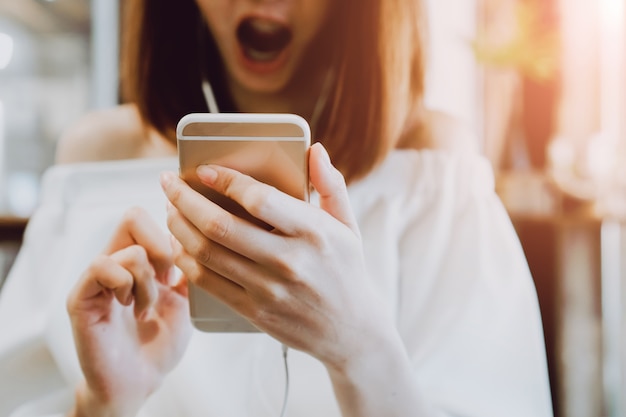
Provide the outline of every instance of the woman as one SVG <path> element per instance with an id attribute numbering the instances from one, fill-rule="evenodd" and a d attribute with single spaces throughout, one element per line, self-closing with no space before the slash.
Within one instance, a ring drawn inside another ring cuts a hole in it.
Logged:
<path id="1" fill-rule="evenodd" d="M 474 154 L 438 149 L 437 119 L 422 108 L 423 84 L 422 15 L 417 1 L 241 0 L 145 1 L 129 3 L 124 73 L 124 93 L 130 104 L 85 118 L 59 145 L 58 159 L 61 164 L 109 159 L 132 159 L 176 155 L 174 125 L 186 113 L 211 110 L 297 113 L 308 119 L 317 140 L 309 155 L 310 179 L 320 204 L 305 204 L 237 172 L 216 166 L 199 167 L 198 174 L 205 184 L 241 203 L 250 213 L 276 228 L 270 233 L 234 217 L 190 189 L 171 171 L 161 174 L 161 186 L 167 198 L 167 223 L 172 239 L 141 209 L 129 210 L 117 227 L 102 254 L 93 260 L 73 285 L 67 304 L 83 379 L 78 385 L 70 415 L 280 415 L 283 385 L 289 385 L 288 415 L 395 416 L 547 416 L 551 414 L 540 320 L 532 282 L 511 225 L 495 195 L 487 162 Z M 187 315 L 186 278 L 224 301 L 264 333 L 232 335 L 191 333 Z M 278 353 L 282 346 L 293 348 L 289 361 L 292 381 L 284 381 Z M 68 347 L 59 346 L 57 334 L 50 341 L 51 356 L 61 370 Z M 174 264 L 182 271 L 184 279 L 174 274 Z"/>

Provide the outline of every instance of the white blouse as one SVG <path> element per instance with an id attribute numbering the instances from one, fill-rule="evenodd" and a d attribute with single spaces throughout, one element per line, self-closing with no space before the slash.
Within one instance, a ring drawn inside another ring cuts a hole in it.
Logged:
<path id="1" fill-rule="evenodd" d="M 387 303 L 412 361 L 415 378 L 426 397 L 446 415 L 473 417 L 543 417 L 552 416 L 543 334 L 535 289 L 519 241 L 495 190 L 490 164 L 479 155 L 463 155 L 440 151 L 402 151 L 394 151 L 378 169 L 349 187 L 352 204 L 361 229 L 369 275 Z M 97 253 L 102 250 L 124 212 L 131 206 L 142 206 L 165 228 L 165 198 L 157 180 L 162 170 L 178 170 L 175 158 L 91 163 L 51 167 L 44 176 L 40 206 L 29 223 L 21 251 L 0 294 L 0 416 L 60 415 L 71 407 L 74 387 L 82 377 L 73 344 L 69 320 L 65 311 L 65 300 L 71 287 Z M 183 360 L 142 408 L 140 416 L 231 416 L 278 417 L 286 384 L 280 343 L 264 334 L 208 334 L 195 331 Z M 290 379 L 287 417 L 340 416 L 328 375 L 320 362 L 299 351 L 289 350 Z"/>

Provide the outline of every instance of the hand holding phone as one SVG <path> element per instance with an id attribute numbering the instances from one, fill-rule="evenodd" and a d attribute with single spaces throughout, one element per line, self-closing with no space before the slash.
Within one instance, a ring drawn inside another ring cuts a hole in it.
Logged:
<path id="1" fill-rule="evenodd" d="M 236 202 L 214 191 L 200 182 L 196 173 L 197 166 L 208 164 L 215 164 L 234 169 L 270 185 L 296 198 L 308 201 L 309 189 L 307 152 L 310 145 L 310 130 L 307 122 L 299 116 L 290 114 L 196 113 L 184 116 L 178 123 L 177 135 L 180 175 L 191 187 L 228 211 L 269 231 L 272 227 L 252 216 Z M 193 324 L 200 330 L 210 332 L 243 332 L 258 331 L 252 324 L 219 300 L 190 282 L 189 289 L 190 312 Z"/>

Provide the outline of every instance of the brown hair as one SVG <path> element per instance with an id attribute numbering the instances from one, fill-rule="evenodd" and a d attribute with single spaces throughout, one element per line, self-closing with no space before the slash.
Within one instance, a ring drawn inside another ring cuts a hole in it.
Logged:
<path id="1" fill-rule="evenodd" d="M 417 131 L 416 121 L 420 120 L 424 87 L 423 13 L 419 0 L 343 0 L 330 3 L 336 8 L 317 45 L 332 61 L 335 76 L 329 97 L 314 134 L 327 148 L 334 163 L 342 172 L 348 182 L 363 176 L 376 166 L 398 143 L 407 130 Z M 200 12 L 194 0 L 135 0 L 125 5 L 123 51 L 121 73 L 123 99 L 136 104 L 143 120 L 170 140 L 175 140 L 175 125 L 187 113 L 208 111 L 201 91 L 202 68 L 207 68 L 208 76 L 222 111 L 234 111 L 221 78 L 221 61 L 216 48 L 206 30 L 202 30 Z"/>

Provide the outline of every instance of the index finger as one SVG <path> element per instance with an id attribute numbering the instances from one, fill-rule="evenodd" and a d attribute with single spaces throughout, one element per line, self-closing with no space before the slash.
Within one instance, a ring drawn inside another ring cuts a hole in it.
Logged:
<path id="1" fill-rule="evenodd" d="M 171 172 L 164 172 L 161 177 L 163 190 L 171 203 L 168 213 L 169 228 L 175 237 L 180 237 L 171 223 L 179 213 L 188 223 L 187 228 L 192 227 L 198 230 L 204 237 L 225 247 L 247 258 L 260 262 L 268 258 L 268 248 L 275 246 L 276 235 L 269 233 L 264 229 L 229 212 L 192 188 L 180 178 Z"/>
<path id="2" fill-rule="evenodd" d="M 167 284 L 167 277 L 173 265 L 173 257 L 172 250 L 169 238 L 149 215 L 145 210 L 140 207 L 133 207 L 126 212 L 120 224 L 114 233 L 104 252 L 107 255 L 111 255 L 116 252 L 132 245 L 140 245 L 145 249 L 149 260 L 155 271 L 157 279 Z"/>
<path id="3" fill-rule="evenodd" d="M 197 173 L 201 181 L 219 193 L 237 202 L 249 213 L 254 217 L 263 221 L 287 235 L 296 235 L 309 225 L 302 221 L 302 209 L 307 210 L 310 206 L 305 202 L 280 191 L 275 187 L 258 181 L 250 176 L 229 168 L 215 165 L 203 165 L 198 168 Z M 307 214 L 309 219 L 314 215 L 314 211 Z"/>

